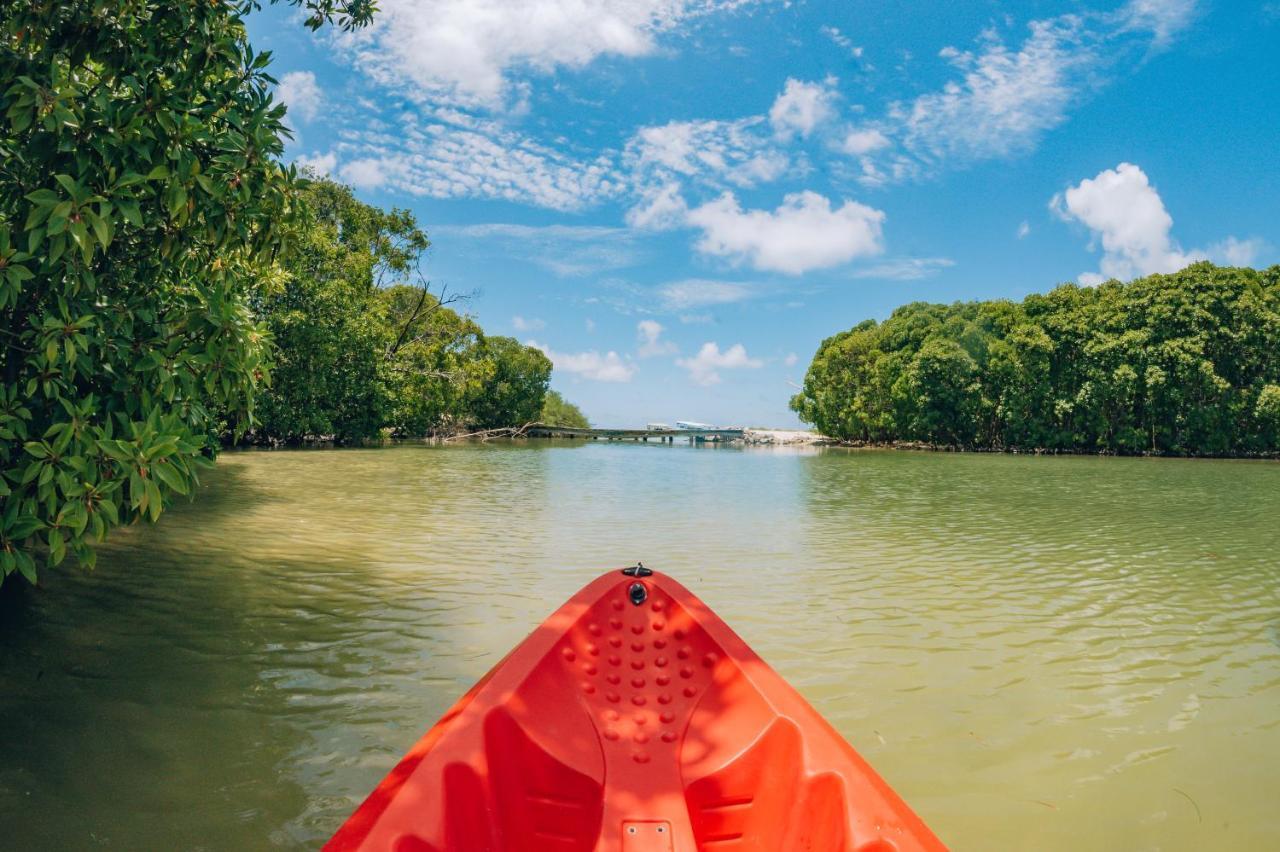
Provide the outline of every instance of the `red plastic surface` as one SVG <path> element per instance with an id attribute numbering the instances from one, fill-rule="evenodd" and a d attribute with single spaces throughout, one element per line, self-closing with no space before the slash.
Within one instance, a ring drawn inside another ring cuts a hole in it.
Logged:
<path id="1" fill-rule="evenodd" d="M 325 846 L 329 852 L 738 852 L 913 852 L 945 848 L 917 816 L 817 712 L 701 601 L 672 578 L 657 574 L 637 580 L 613 570 L 588 585 L 548 619 L 468 692 L 409 752 Z M 627 589 L 636 581 L 645 584 L 648 598 L 638 607 L 630 602 Z"/>

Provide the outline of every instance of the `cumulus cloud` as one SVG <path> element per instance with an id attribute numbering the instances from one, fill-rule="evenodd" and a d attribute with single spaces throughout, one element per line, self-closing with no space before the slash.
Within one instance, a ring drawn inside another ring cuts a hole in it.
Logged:
<path id="1" fill-rule="evenodd" d="M 754 297 L 756 293 L 752 287 L 742 283 L 700 279 L 685 279 L 663 285 L 659 290 L 659 296 L 663 307 L 669 310 L 682 311 L 703 307 L 740 302 Z"/>
<path id="2" fill-rule="evenodd" d="M 323 94 L 312 71 L 292 71 L 284 74 L 281 78 L 276 91 L 277 98 L 288 106 L 288 116 L 307 122 L 314 120 L 323 102 Z"/>
<path id="3" fill-rule="evenodd" d="M 296 158 L 295 162 L 301 168 L 308 168 L 323 176 L 331 175 L 337 167 L 337 156 L 332 152 L 321 153 L 315 152 L 310 155 L 302 155 Z"/>
<path id="4" fill-rule="evenodd" d="M 356 64 L 381 83 L 390 85 L 423 102 L 446 102 L 474 107 L 495 108 L 528 94 L 521 78 L 554 72 L 558 68 L 582 68 L 602 56 L 639 57 L 655 52 L 659 36 L 696 17 L 742 5 L 747 0 L 625 0 L 619 3 L 596 0 L 379 0 L 379 12 L 369 28 L 339 37 L 339 42 Z"/>
<path id="5" fill-rule="evenodd" d="M 629 382 L 635 373 L 635 368 L 626 362 L 614 351 L 609 351 L 603 354 L 596 350 L 573 353 L 565 353 L 557 352 L 535 340 L 527 340 L 526 344 L 542 351 L 552 361 L 554 368 L 588 380 L 620 383 Z"/>
<path id="6" fill-rule="evenodd" d="M 536 318 L 526 318 L 519 315 L 512 316 L 512 326 L 518 331 L 536 331 L 545 328 L 546 324 L 543 320 Z"/>
<path id="7" fill-rule="evenodd" d="M 842 143 L 841 148 L 845 153 L 856 156 L 862 156 L 888 147 L 891 143 L 889 139 L 881 130 L 872 128 L 857 130 L 852 130 L 847 133 Z"/>
<path id="8" fill-rule="evenodd" d="M 1081 283 L 1096 284 L 1110 277 L 1125 280 L 1141 275 L 1172 272 L 1204 257 L 1203 253 L 1182 251 L 1170 235 L 1173 221 L 1157 191 L 1141 168 L 1129 163 L 1122 163 L 1054 196 L 1050 203 L 1051 209 L 1064 220 L 1079 222 L 1087 227 L 1102 247 L 1101 274 L 1085 273 L 1080 276 Z"/>
<path id="9" fill-rule="evenodd" d="M 338 171 L 339 178 L 357 189 L 371 190 L 380 188 L 386 183 L 392 173 L 401 171 L 402 165 L 397 159 L 370 157 L 356 159 L 342 164 Z"/>
<path id="10" fill-rule="evenodd" d="M 834 116 L 837 97 L 834 78 L 829 78 L 819 83 L 802 81 L 788 77 L 782 93 L 778 95 L 769 112 L 769 119 L 776 133 L 785 138 L 797 134 L 803 137 L 809 136 L 817 126 Z"/>
<path id="11" fill-rule="evenodd" d="M 692 381 L 696 384 L 704 386 L 714 385 L 721 381 L 719 369 L 759 368 L 763 366 L 763 361 L 749 357 L 744 346 L 738 342 L 722 352 L 716 342 L 707 342 L 701 348 L 695 357 L 686 359 L 677 359 L 676 364 L 688 370 Z"/>
<path id="12" fill-rule="evenodd" d="M 883 250 L 882 235 L 883 212 L 854 201 L 846 201 L 836 209 L 826 197 L 811 191 L 788 194 L 776 210 L 743 210 L 733 194 L 727 192 L 717 199 L 687 212 L 687 222 L 703 231 L 696 248 L 703 253 L 724 256 L 747 262 L 757 269 L 796 275 L 812 270 L 840 265 L 856 258 L 878 254 Z"/>
<path id="13" fill-rule="evenodd" d="M 1050 200 L 1050 207 L 1062 220 L 1080 222 L 1091 231 L 1094 246 L 1101 244 L 1100 273 L 1086 272 L 1079 276 L 1080 283 L 1094 285 L 1110 278 L 1125 280 L 1148 274 L 1174 272 L 1196 261 L 1208 259 L 1233 265 L 1251 265 L 1265 246 L 1261 240 L 1228 237 L 1206 249 L 1183 250 L 1171 235 L 1173 220 L 1157 190 L 1140 167 L 1126 161 L 1056 195 Z"/>
<path id="14" fill-rule="evenodd" d="M 651 320 L 642 320 L 637 325 L 637 334 L 640 345 L 637 353 L 639 357 L 643 358 L 674 354 L 678 349 L 675 343 L 661 338 L 664 327 L 658 322 Z"/>

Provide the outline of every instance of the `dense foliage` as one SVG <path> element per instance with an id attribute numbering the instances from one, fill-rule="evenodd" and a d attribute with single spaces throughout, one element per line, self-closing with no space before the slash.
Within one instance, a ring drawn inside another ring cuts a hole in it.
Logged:
<path id="1" fill-rule="evenodd" d="M 404 275 L 427 244 L 404 214 L 346 207 L 371 243 L 346 239 L 333 208 L 300 217 L 296 175 L 281 165 L 284 107 L 272 102 L 268 55 L 252 52 L 242 20 L 256 0 L 81 0 L 10 0 L 0 4 L 0 579 L 16 571 L 34 582 L 37 551 L 56 565 L 70 552 L 87 565 L 95 561 L 91 543 L 117 524 L 156 519 L 175 494 L 188 494 L 223 437 L 253 428 L 255 405 L 264 402 L 261 432 L 286 436 L 366 436 L 388 425 L 403 428 L 395 413 L 412 409 L 418 427 L 443 423 L 450 416 L 416 396 L 422 388 L 487 421 L 500 413 L 454 401 L 487 386 L 503 389 L 519 418 L 542 405 L 518 396 L 541 386 L 526 354 L 513 374 L 482 358 L 454 358 L 458 351 L 485 344 L 472 325 L 413 286 L 415 313 L 397 314 L 397 289 L 377 290 L 364 270 Z M 285 0 L 304 9 L 306 26 L 362 27 L 374 12 L 372 0 Z M 273 353 L 282 360 L 276 388 L 263 400 Z M 330 194 L 329 208 L 342 207 L 341 191 L 322 186 L 302 202 Z M 430 377 L 413 370 L 433 357 L 439 366 Z"/>
<path id="2" fill-rule="evenodd" d="M 550 426 L 581 428 L 590 428 L 590 423 L 588 419 L 578 407 L 564 399 L 562 395 L 556 391 L 548 389 L 538 421 Z"/>
<path id="3" fill-rule="evenodd" d="M 283 108 L 271 102 L 266 56 L 250 50 L 241 18 L 251 3 L 135 0 L 10 0 L 0 5 L 0 413 L 0 577 L 16 571 L 35 579 L 34 547 L 43 545 L 53 565 L 72 552 L 84 563 L 94 562 L 90 541 L 117 524 L 157 516 L 173 493 L 187 493 L 212 452 L 215 412 L 225 412 L 242 424 L 251 416 L 254 391 L 264 377 L 264 336 L 245 303 L 267 256 L 280 244 L 278 224 L 288 214 L 291 174 L 280 167 Z M 372 7 L 368 0 L 293 0 L 305 7 L 313 29 L 332 19 L 347 29 L 367 22 Z"/>
<path id="4" fill-rule="evenodd" d="M 443 304 L 418 275 L 418 264 L 429 243 L 410 213 L 402 210 L 384 211 L 358 201 L 347 188 L 326 180 L 309 181 L 299 196 L 300 214 L 289 228 L 288 249 L 281 254 L 270 284 L 252 297 L 255 313 L 261 317 L 275 344 L 271 387 L 260 394 L 258 423 L 248 437 L 258 441 L 295 442 L 319 437 L 350 442 L 386 434 L 413 436 L 520 425 L 538 418 L 552 367 L 543 353 L 505 337 L 487 337 L 474 321 Z"/>
<path id="5" fill-rule="evenodd" d="M 915 441 L 967 447 L 1044 449 L 1099 452 L 1227 455 L 1273 453 L 1280 449 L 1280 269 L 1217 268 L 1206 261 L 1171 275 L 1155 275 L 1126 283 L 1112 281 L 1091 289 L 1068 284 L 1018 303 L 998 301 L 944 305 L 917 303 L 902 307 L 883 323 L 868 321 L 823 341 L 791 406 L 802 418 L 833 438 L 869 442 Z"/>

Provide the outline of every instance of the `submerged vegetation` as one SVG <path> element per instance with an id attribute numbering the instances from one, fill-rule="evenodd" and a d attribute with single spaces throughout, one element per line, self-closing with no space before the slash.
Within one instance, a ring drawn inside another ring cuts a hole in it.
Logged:
<path id="1" fill-rule="evenodd" d="M 55 566 L 71 552 L 83 565 L 95 562 L 91 544 L 117 525 L 156 519 L 176 495 L 188 495 L 224 440 L 292 441 L 321 436 L 342 440 L 535 420 L 542 408 L 550 364 L 542 354 L 505 338 L 486 338 L 475 323 L 451 309 L 412 276 L 428 241 L 407 213 L 370 208 L 333 183 L 303 180 L 282 163 L 285 108 L 272 100 L 269 55 L 250 48 L 242 18 L 258 3 L 127 0 L 50 3 L 43 0 L 9 0 L 0 14 L 0 579 L 16 572 L 35 582 L 37 552 Z M 286 0 L 303 10 L 307 27 L 361 28 L 374 13 L 371 0 Z"/>
<path id="2" fill-rule="evenodd" d="M 1111 281 L 1094 288 L 1067 285 L 1022 300 L 938 304 L 914 303 L 898 309 L 883 324 L 870 320 L 823 341 L 791 406 L 802 418 L 830 436 L 854 442 L 916 442 L 974 448 L 1194 455 L 1266 455 L 1280 450 L 1280 269 L 1220 268 L 1204 261 L 1170 275 L 1154 275 L 1127 283 Z"/>

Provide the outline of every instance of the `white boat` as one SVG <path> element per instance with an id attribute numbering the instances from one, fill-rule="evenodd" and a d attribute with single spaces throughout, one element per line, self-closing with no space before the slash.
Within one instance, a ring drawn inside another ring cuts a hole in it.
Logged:
<path id="1" fill-rule="evenodd" d="M 714 431 L 717 427 L 710 424 L 691 421 L 677 421 L 676 425 L 678 429 L 688 431 Z"/>

